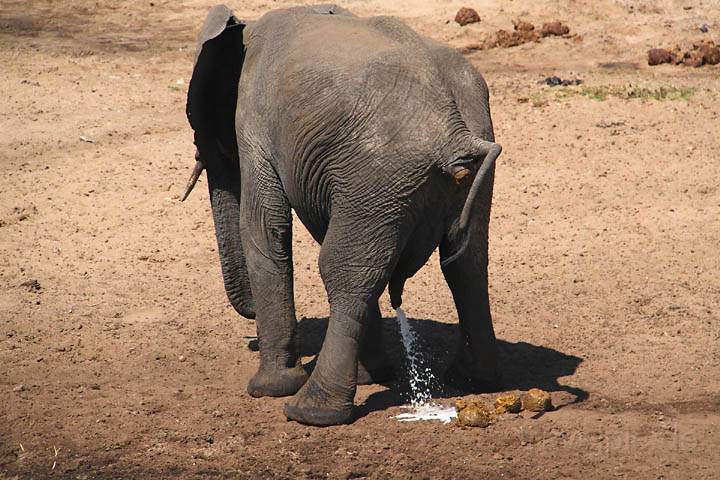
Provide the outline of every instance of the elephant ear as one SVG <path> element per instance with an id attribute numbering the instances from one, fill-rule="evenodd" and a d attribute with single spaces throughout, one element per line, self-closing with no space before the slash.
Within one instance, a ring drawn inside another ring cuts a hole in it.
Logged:
<path id="1" fill-rule="evenodd" d="M 235 115 L 237 100 L 239 79 L 245 55 L 245 49 L 243 41 L 243 31 L 246 24 L 237 19 L 225 5 L 217 5 L 210 10 L 201 30 L 192 77 L 189 85 L 186 109 L 187 118 L 194 131 L 199 160 L 206 166 L 222 157 L 233 157 L 237 160 L 237 149 L 235 129 Z"/>

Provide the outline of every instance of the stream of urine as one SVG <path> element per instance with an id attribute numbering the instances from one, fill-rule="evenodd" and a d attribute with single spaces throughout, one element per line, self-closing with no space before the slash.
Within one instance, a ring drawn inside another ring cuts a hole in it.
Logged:
<path id="1" fill-rule="evenodd" d="M 412 421 L 431 420 L 449 423 L 457 416 L 455 408 L 438 404 L 432 401 L 431 393 L 433 386 L 437 385 L 437 380 L 431 370 L 425 363 L 419 349 L 419 345 L 416 335 L 409 323 L 406 315 L 402 308 L 396 308 L 396 314 L 405 352 L 408 359 L 410 392 L 410 404 L 400 407 L 405 411 L 394 417 L 400 421 Z"/>

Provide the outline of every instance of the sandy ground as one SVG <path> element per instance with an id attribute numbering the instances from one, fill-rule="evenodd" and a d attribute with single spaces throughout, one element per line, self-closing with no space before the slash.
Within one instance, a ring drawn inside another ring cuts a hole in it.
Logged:
<path id="1" fill-rule="evenodd" d="M 646 49 L 704 38 L 720 39 L 720 12 L 715 1 L 474 1 L 483 22 L 462 28 L 451 21 L 461 2 L 351 1 L 343 4 L 360 15 L 397 14 L 420 32 L 459 47 L 479 41 L 519 17 L 538 23 L 561 18 L 581 39 L 552 38 L 512 48 L 480 51 L 467 55 L 489 81 L 496 136 L 505 149 L 497 168 L 491 235 L 491 297 L 508 391 L 545 387 L 560 408 L 544 415 L 503 420 L 486 429 L 461 429 L 437 423 L 401 423 L 389 418 L 401 412 L 407 382 L 358 389 L 358 420 L 350 426 L 316 429 L 284 421 L 281 399 L 251 399 L 244 389 L 257 364 L 254 323 L 237 316 L 224 296 L 204 179 L 186 203 L 177 201 L 193 163 L 192 137 L 183 112 L 197 32 L 211 1 L 33 1 L 2 0 L 0 7 L 0 165 L 3 171 L 0 189 L 0 478 L 539 478 L 720 479 L 720 162 L 720 67 L 646 66 Z M 409 284 L 404 303 L 434 368 L 439 374 L 454 343 L 456 314 L 435 258 Z M 317 351 L 329 310 L 316 266 L 318 248 L 298 221 L 295 228 L 296 298 L 306 362 Z M 230 2 L 239 17 L 253 18 L 289 2 Z M 585 81 L 580 87 L 551 88 L 537 83 L 549 74 Z M 383 304 L 389 338 L 396 330 L 386 297 Z M 463 392 L 436 391 L 439 401 L 450 402 Z M 398 341 L 388 347 L 402 370 Z M 658 99 L 668 88 L 682 98 Z"/>

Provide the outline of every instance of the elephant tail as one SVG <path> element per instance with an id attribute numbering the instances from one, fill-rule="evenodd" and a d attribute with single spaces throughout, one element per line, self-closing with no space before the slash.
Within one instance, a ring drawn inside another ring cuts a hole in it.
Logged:
<path id="1" fill-rule="evenodd" d="M 502 153 L 502 147 L 496 143 L 482 140 L 478 140 L 476 145 L 477 149 L 473 155 L 477 158 L 481 158 L 477 171 L 461 213 L 459 226 L 462 231 L 466 231 L 468 226 L 473 206 L 475 199 L 489 172 L 493 167 L 497 158 Z"/>
<path id="2" fill-rule="evenodd" d="M 471 153 L 463 156 L 443 167 L 444 171 L 451 176 L 458 183 L 471 174 L 470 168 L 474 163 L 478 162 L 476 174 L 469 191 L 459 218 L 458 226 L 460 233 L 464 238 L 459 249 L 451 256 L 442 260 L 442 265 L 450 264 L 462 255 L 470 240 L 469 229 L 470 221 L 475 200 L 495 162 L 502 151 L 502 147 L 497 143 L 473 138 L 473 146 Z"/>

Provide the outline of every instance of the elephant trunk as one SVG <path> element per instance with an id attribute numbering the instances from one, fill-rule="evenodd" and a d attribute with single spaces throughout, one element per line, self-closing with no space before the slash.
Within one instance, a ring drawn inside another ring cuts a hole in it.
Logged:
<path id="1" fill-rule="evenodd" d="M 216 235 L 224 283 L 227 295 L 232 305 L 239 314 L 250 319 L 255 318 L 254 300 L 252 295 L 241 238 L 240 219 L 240 177 L 239 166 L 230 168 L 228 160 L 223 162 L 214 162 L 207 170 L 208 183 Z"/>

